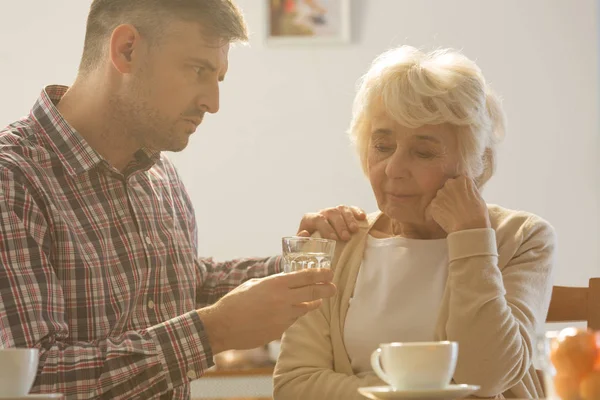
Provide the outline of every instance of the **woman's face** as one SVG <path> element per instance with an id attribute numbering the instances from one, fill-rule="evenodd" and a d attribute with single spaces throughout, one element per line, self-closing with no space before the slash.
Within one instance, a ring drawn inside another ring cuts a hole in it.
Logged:
<path id="1" fill-rule="evenodd" d="M 442 188 L 447 179 L 458 175 L 459 158 L 456 134 L 449 125 L 426 125 L 415 129 L 402 126 L 384 113 L 380 113 L 371 120 L 371 130 L 367 157 L 368 175 L 380 210 L 390 218 L 400 223 L 411 224 L 425 224 L 425 211 L 429 204 L 435 197 L 438 190 Z"/>

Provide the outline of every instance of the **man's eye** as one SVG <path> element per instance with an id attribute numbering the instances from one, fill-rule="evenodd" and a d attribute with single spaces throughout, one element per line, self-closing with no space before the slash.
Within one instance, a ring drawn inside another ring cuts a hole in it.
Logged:
<path id="1" fill-rule="evenodd" d="M 205 68 L 203 67 L 198 66 L 194 66 L 193 68 L 194 70 L 197 75 L 201 75 L 205 70 Z"/>

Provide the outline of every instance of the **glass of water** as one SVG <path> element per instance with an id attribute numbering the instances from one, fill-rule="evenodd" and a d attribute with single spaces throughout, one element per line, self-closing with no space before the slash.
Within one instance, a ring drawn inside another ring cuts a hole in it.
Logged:
<path id="1" fill-rule="evenodd" d="M 282 246 L 284 262 L 284 271 L 285 273 L 311 268 L 330 268 L 334 253 L 336 241 L 327 239 L 304 237 L 284 237 L 282 240 Z"/>

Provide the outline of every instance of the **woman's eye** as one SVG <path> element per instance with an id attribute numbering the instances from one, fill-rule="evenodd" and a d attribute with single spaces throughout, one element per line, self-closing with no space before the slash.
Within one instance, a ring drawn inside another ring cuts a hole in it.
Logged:
<path id="1" fill-rule="evenodd" d="M 428 150 L 414 150 L 413 152 L 416 157 L 423 159 L 431 159 L 436 157 L 437 155 L 438 154 L 434 151 Z"/>
<path id="2" fill-rule="evenodd" d="M 377 151 L 383 153 L 393 151 L 393 147 L 389 146 L 386 146 L 384 145 L 379 144 L 374 146 Z"/>
<path id="3" fill-rule="evenodd" d="M 435 155 L 431 153 L 423 152 L 418 152 L 416 153 L 419 158 L 425 158 L 423 159 L 433 158 Z"/>

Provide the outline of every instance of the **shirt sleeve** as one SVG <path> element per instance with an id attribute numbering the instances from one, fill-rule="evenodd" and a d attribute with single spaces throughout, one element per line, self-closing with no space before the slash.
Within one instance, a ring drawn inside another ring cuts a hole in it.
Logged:
<path id="1" fill-rule="evenodd" d="M 216 302 L 223 296 L 247 280 L 255 278 L 261 278 L 281 272 L 281 256 L 274 256 L 267 258 L 247 258 L 221 262 L 216 262 L 209 258 L 198 259 L 197 265 L 199 270 L 199 277 L 202 281 L 201 286 L 197 293 L 197 306 L 200 308 L 207 306 Z"/>

